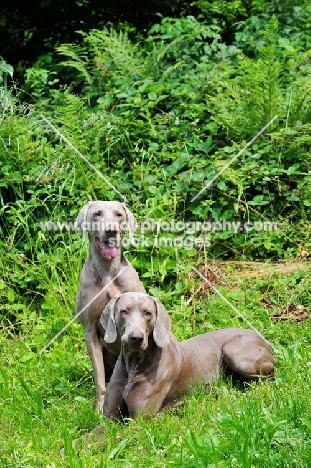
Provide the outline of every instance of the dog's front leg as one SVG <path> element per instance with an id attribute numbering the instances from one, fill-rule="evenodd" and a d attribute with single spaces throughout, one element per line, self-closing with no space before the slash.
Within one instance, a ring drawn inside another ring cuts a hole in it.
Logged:
<path id="1" fill-rule="evenodd" d="M 126 403 L 124 397 L 124 391 L 126 386 L 127 380 L 127 375 L 125 367 L 121 357 L 119 356 L 118 360 L 115 367 L 109 384 L 107 388 L 103 412 L 105 417 L 108 419 L 120 419 L 128 416 L 128 411 Z"/>
<path id="2" fill-rule="evenodd" d="M 145 382 L 134 384 L 132 388 L 130 382 L 128 385 L 128 392 L 125 391 L 126 396 L 125 400 L 128 408 L 129 417 L 133 419 L 137 418 L 140 415 L 144 415 L 148 417 L 154 416 L 155 414 L 163 409 L 163 404 L 169 392 L 171 385 L 159 379 L 156 384 L 152 384 Z"/>
<path id="3" fill-rule="evenodd" d="M 102 345 L 99 338 L 98 332 L 95 326 L 91 328 L 86 330 L 85 335 L 85 339 L 89 356 L 92 363 L 96 389 L 96 410 L 102 414 L 104 402 L 106 390 L 105 383 L 105 372 Z"/>

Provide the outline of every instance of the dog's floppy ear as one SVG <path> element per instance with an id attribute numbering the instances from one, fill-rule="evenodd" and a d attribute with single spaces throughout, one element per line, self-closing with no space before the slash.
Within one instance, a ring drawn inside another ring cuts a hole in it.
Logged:
<path id="1" fill-rule="evenodd" d="M 168 345 L 170 341 L 170 335 L 172 334 L 171 329 L 171 325 L 170 318 L 162 303 L 161 303 L 157 297 L 153 297 L 156 307 L 157 316 L 156 321 L 153 332 L 153 337 L 156 344 L 161 348 L 162 348 Z"/>
<path id="2" fill-rule="evenodd" d="M 87 219 L 87 215 L 90 205 L 94 202 L 90 201 L 82 208 L 78 214 L 78 215 L 75 222 L 75 226 L 76 230 L 83 233 L 83 240 L 84 242 L 87 230 L 87 224 L 86 226 Z"/>
<path id="3" fill-rule="evenodd" d="M 130 210 L 128 209 L 124 203 L 122 203 L 122 205 L 125 211 L 126 215 L 126 221 L 128 229 L 129 236 L 131 244 L 133 243 L 133 237 L 138 225 L 138 224 L 134 216 Z"/>
<path id="4" fill-rule="evenodd" d="M 117 332 L 115 320 L 115 307 L 117 302 L 121 295 L 115 295 L 106 306 L 102 313 L 100 320 L 101 325 L 102 325 L 106 332 L 105 331 L 104 341 L 107 343 L 114 343 L 117 338 Z"/>

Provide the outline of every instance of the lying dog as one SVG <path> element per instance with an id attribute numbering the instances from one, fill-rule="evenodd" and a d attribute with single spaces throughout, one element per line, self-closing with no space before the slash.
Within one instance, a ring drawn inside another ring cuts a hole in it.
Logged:
<path id="1" fill-rule="evenodd" d="M 106 331 L 104 339 L 106 343 L 114 343 L 120 334 L 122 344 L 121 351 L 108 386 L 104 406 L 104 415 L 109 419 L 127 416 L 134 418 L 141 414 L 152 415 L 169 407 L 176 406 L 192 385 L 216 381 L 222 369 L 226 367 L 246 379 L 257 380 L 261 377 L 274 379 L 274 360 L 267 342 L 258 334 L 251 330 L 232 328 L 206 333 L 182 342 L 178 343 L 172 333 L 168 314 L 158 299 L 142 293 L 126 293 L 112 299 L 103 312 L 101 322 Z"/>
<path id="2" fill-rule="evenodd" d="M 100 323 L 100 316 L 105 306 L 115 295 L 130 291 L 144 292 L 145 290 L 139 279 L 138 274 L 123 255 L 121 241 L 122 234 L 127 226 L 131 237 L 135 229 L 136 220 L 123 203 L 115 201 L 95 201 L 89 203 L 80 210 L 76 222 L 77 229 L 89 235 L 89 255 L 84 265 L 81 273 L 76 302 L 76 311 L 78 315 L 78 319 L 85 329 L 85 339 L 89 355 L 92 363 L 95 380 L 97 397 L 96 402 L 97 411 L 102 411 L 106 391 L 105 384 L 105 367 L 113 368 L 119 354 L 121 345 L 119 336 L 113 343 L 103 346 L 99 338 L 104 336 L 105 332 Z"/>

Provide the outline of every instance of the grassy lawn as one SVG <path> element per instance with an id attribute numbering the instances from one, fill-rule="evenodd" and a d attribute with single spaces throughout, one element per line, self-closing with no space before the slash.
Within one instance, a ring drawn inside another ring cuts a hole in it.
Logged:
<path id="1" fill-rule="evenodd" d="M 230 377 L 224 376 L 213 386 L 209 395 L 205 395 L 202 388 L 197 388 L 187 397 L 183 406 L 147 421 L 142 418 L 122 424 L 114 423 L 107 424 L 93 409 L 95 393 L 91 367 L 84 344 L 82 327 L 75 323 L 53 343 L 49 350 L 40 355 L 40 350 L 73 314 L 75 284 L 55 283 L 50 285 L 49 308 L 53 310 L 53 316 L 47 314 L 44 308 L 38 311 L 28 297 L 28 312 L 20 315 L 20 321 L 12 325 L 8 320 L 1 323 L 0 400 L 1 410 L 0 433 L 1 442 L 0 466 L 25 468 L 54 467 L 164 467 L 168 466 L 197 467 L 309 467 L 311 458 L 310 363 L 311 329 L 309 315 L 310 266 L 306 263 L 271 264 L 244 262 L 223 262 L 202 265 L 200 269 L 226 298 L 272 343 L 276 350 L 276 381 L 234 385 Z M 172 316 L 173 329 L 179 340 L 210 330 L 232 326 L 247 327 L 218 294 L 206 287 L 193 273 L 181 273 L 176 288 L 183 290 L 177 294 L 173 289 L 164 291 L 161 298 Z M 86 439 L 82 437 L 100 424 L 104 426 L 104 434 Z M 65 303 L 66 287 L 68 294 L 67 308 L 60 305 Z M 61 287 L 65 291 L 61 300 L 59 294 Z M 71 446 L 75 439 L 75 451 Z M 64 456 L 59 455 L 64 447 Z"/>

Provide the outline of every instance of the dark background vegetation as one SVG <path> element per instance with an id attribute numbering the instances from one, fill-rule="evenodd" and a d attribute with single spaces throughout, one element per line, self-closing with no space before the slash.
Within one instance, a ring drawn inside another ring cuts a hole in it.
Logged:
<path id="1" fill-rule="evenodd" d="M 5 0 L 0 5 L 0 22 L 1 28 L 0 32 L 1 54 L 5 60 L 13 66 L 21 74 L 28 67 L 41 55 L 54 51 L 55 47 L 63 43 L 77 41 L 76 30 L 88 31 L 93 28 L 100 28 L 109 24 L 114 26 L 127 23 L 133 26 L 142 33 L 158 20 L 160 15 L 164 16 L 177 17 L 187 14 L 199 13 L 199 9 L 196 5 L 186 1 L 156 1 L 148 2 L 140 0 L 134 1 L 128 0 L 104 1 L 81 0 L 77 1 L 71 0 L 62 1 L 58 0 L 11 1 Z"/>
<path id="2" fill-rule="evenodd" d="M 216 0 L 212 1 L 202 0 L 191 1 L 183 0 L 157 0 L 150 2 L 139 0 L 94 1 L 90 0 L 35 0 L 31 1 L 15 0 L 2 0 L 0 8 L 0 33 L 1 55 L 5 61 L 13 66 L 18 77 L 22 80 L 24 70 L 32 65 L 39 56 L 54 52 L 56 46 L 64 43 L 77 41 L 76 31 L 88 31 L 93 28 L 99 29 L 108 25 L 118 26 L 127 24 L 142 34 L 146 34 L 147 30 L 162 17 L 178 18 L 184 16 L 193 15 L 202 22 L 221 25 L 223 38 L 226 42 L 232 40 L 236 27 L 235 23 L 256 15 L 268 19 L 272 14 L 276 14 L 287 35 L 292 34 L 306 27 L 308 11 L 306 7 L 308 2 L 283 0 L 283 2 L 258 0 L 236 0 L 232 1 Z"/>

